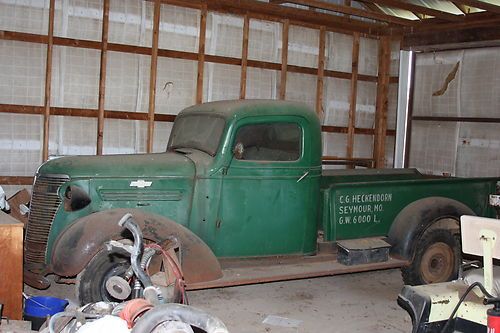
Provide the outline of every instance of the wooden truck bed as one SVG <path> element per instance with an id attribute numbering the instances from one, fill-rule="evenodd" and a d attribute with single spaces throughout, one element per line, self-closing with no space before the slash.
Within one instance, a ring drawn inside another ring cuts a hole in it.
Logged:
<path id="1" fill-rule="evenodd" d="M 380 269 L 398 268 L 406 264 L 407 261 L 390 258 L 385 262 L 365 264 L 361 264 L 349 266 L 340 263 L 336 260 L 337 254 L 327 254 L 315 256 L 305 257 L 253 259 L 235 260 L 221 260 L 221 264 L 223 269 L 223 277 L 217 280 L 187 285 L 187 290 L 193 290 L 234 286 L 262 283 L 336 275 L 349 273 L 369 271 Z"/>

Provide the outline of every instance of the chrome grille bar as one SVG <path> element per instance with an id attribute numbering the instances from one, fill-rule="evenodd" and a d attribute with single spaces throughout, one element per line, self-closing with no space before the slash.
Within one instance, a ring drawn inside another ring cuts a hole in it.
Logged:
<path id="1" fill-rule="evenodd" d="M 67 175 L 38 175 L 33 186 L 30 207 L 29 219 L 26 229 L 24 256 L 26 263 L 43 264 L 45 260 L 48 238 L 54 217 L 61 203 L 58 193 L 58 189 L 62 184 L 70 179 Z"/>

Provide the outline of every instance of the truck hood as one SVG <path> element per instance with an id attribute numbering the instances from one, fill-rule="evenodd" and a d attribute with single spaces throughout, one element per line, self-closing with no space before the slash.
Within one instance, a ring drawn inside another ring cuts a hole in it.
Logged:
<path id="1" fill-rule="evenodd" d="M 76 156 L 56 158 L 45 163 L 38 169 L 38 174 L 64 174 L 73 178 L 129 177 L 160 177 L 167 176 L 185 177 L 194 178 L 195 170 L 194 164 L 189 158 L 179 153 L 169 152 L 167 153 L 143 154 L 119 155 L 89 156 Z"/>

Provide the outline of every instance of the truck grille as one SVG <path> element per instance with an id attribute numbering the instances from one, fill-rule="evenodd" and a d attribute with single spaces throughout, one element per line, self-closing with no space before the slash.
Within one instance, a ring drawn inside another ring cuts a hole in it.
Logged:
<path id="1" fill-rule="evenodd" d="M 58 195 L 58 189 L 63 183 L 69 180 L 69 177 L 65 175 L 44 175 L 35 177 L 35 182 L 33 186 L 30 207 L 29 219 L 26 230 L 25 247 L 24 251 L 25 259 L 25 263 L 38 264 L 44 265 L 47 246 L 48 237 L 55 214 L 61 204 L 61 200 Z"/>

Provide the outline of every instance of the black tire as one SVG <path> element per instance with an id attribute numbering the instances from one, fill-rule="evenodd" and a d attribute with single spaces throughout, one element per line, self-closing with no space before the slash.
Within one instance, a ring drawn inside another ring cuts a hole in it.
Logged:
<path id="1" fill-rule="evenodd" d="M 129 256 L 118 252 L 108 252 L 103 250 L 97 253 L 94 257 L 78 276 L 76 286 L 76 295 L 81 305 L 100 301 L 115 302 L 121 302 L 113 297 L 107 292 L 105 285 L 107 279 L 114 275 L 123 276 L 130 265 Z"/>
<path id="2" fill-rule="evenodd" d="M 408 285 L 420 285 L 450 281 L 458 278 L 459 267 L 461 260 L 461 250 L 459 232 L 455 229 L 451 230 L 445 229 L 431 229 L 426 232 L 417 243 L 417 247 L 411 263 L 401 269 L 404 283 Z"/>

